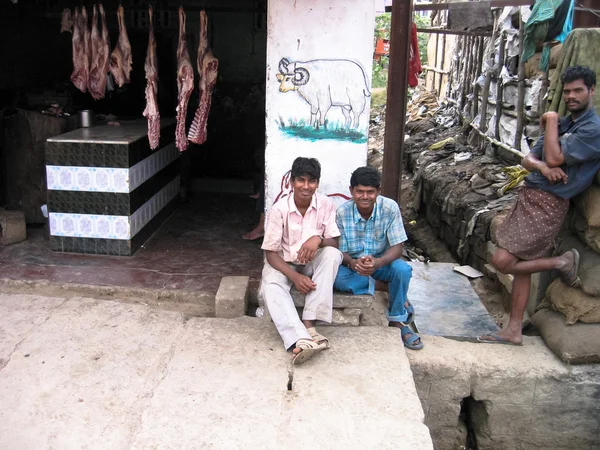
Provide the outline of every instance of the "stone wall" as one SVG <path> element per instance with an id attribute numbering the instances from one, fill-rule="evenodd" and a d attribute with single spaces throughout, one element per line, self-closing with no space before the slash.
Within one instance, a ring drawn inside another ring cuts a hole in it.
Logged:
<path id="1" fill-rule="evenodd" d="M 515 450 L 564 450 L 568 449 L 587 450 L 597 449 L 600 441 L 600 369 L 598 365 L 568 367 L 562 364 L 546 347 L 539 337 L 526 337 L 522 347 L 468 343 L 428 336 L 425 348 L 418 352 L 407 352 L 417 388 L 436 450 L 452 450 L 465 447 L 468 439 L 480 450 L 510 449 Z"/>

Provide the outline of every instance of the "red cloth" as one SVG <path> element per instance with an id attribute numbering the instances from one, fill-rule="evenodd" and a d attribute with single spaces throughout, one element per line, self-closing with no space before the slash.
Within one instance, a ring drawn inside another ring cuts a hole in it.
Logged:
<path id="1" fill-rule="evenodd" d="M 419 82 L 418 78 L 420 73 L 422 72 L 419 49 L 418 45 L 417 30 L 416 24 L 413 21 L 412 28 L 410 54 L 408 76 L 408 83 L 410 87 L 416 87 Z"/>

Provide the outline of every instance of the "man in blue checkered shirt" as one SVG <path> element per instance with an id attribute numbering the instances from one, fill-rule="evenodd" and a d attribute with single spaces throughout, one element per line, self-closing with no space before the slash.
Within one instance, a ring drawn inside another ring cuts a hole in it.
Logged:
<path id="1" fill-rule="evenodd" d="M 369 167 L 360 167 L 352 173 L 350 183 L 350 191 L 353 199 L 346 202 L 337 208 L 336 221 L 341 234 L 339 238 L 339 249 L 343 254 L 343 259 L 334 284 L 334 289 L 355 294 L 374 294 L 376 280 L 388 283 L 389 297 L 388 319 L 389 325 L 400 328 L 401 337 L 405 347 L 414 350 L 424 348 L 420 338 L 409 326 L 414 314 L 414 309 L 407 297 L 408 288 L 413 269 L 402 258 L 403 243 L 407 238 L 399 208 L 395 201 L 380 195 L 381 176 L 376 169 Z"/>

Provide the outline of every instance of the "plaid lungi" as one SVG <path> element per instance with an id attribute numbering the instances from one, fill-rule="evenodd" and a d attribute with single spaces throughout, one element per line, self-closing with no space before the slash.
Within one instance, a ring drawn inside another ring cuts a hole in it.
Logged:
<path id="1" fill-rule="evenodd" d="M 558 197 L 553 194 L 537 189 L 524 187 L 519 191 L 517 199 L 511 210 L 501 225 L 497 229 L 495 238 L 496 244 L 522 260 L 531 260 L 548 256 L 550 250 L 554 248 L 555 239 L 566 217 L 569 207 L 569 200 Z"/>

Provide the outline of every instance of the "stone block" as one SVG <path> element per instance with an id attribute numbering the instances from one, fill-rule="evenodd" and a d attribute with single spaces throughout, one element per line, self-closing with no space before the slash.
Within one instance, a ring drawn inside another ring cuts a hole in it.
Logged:
<path id="1" fill-rule="evenodd" d="M 510 274 L 504 274 L 500 272 L 497 272 L 497 276 L 499 281 L 510 295 L 512 292 L 512 285 L 514 277 Z"/>
<path id="2" fill-rule="evenodd" d="M 475 400 L 481 400 L 511 404 L 532 405 L 536 384 L 535 378 L 526 378 L 522 376 L 516 377 L 510 377 L 505 374 L 502 376 L 480 376 L 476 378 L 473 386 L 472 395 Z"/>
<path id="3" fill-rule="evenodd" d="M 589 409 L 594 408 L 598 408 L 598 418 L 600 421 L 600 381 L 596 383 L 573 383 L 565 384 L 562 399 L 562 403 L 567 406 L 578 406 Z"/>
<path id="4" fill-rule="evenodd" d="M 340 325 L 359 326 L 360 324 L 361 310 L 357 308 L 349 308 L 339 309 L 333 308 L 333 315 L 331 324 L 322 324 L 325 325 L 331 325 L 336 326 Z"/>
<path id="5" fill-rule="evenodd" d="M 464 445 L 467 440 L 467 427 L 461 420 L 456 427 L 442 427 L 435 430 L 431 430 L 431 437 L 434 444 L 434 448 L 437 450 L 448 450 L 465 449 Z"/>
<path id="6" fill-rule="evenodd" d="M 597 437 L 597 433 L 600 417 L 600 409 L 592 410 L 575 406 L 570 407 L 565 405 L 557 406 L 535 406 L 533 413 L 528 434 L 533 436 L 538 435 L 551 438 L 555 446 L 565 446 L 571 444 L 573 448 L 585 448 L 573 444 L 575 440 L 583 441 L 583 443 L 591 444 Z"/>
<path id="7" fill-rule="evenodd" d="M 491 259 L 493 255 L 497 249 L 497 246 L 491 241 L 487 241 L 486 246 L 487 250 L 487 254 L 486 254 L 488 263 L 489 262 L 491 262 Z"/>
<path id="8" fill-rule="evenodd" d="M 550 379 L 538 379 L 535 388 L 533 401 L 534 405 L 560 405 L 562 402 L 563 394 L 564 390 L 567 385 L 564 380 Z"/>
<path id="9" fill-rule="evenodd" d="M 460 411 L 461 407 L 460 403 L 442 402 L 441 403 L 435 402 L 429 402 L 428 413 L 427 412 L 426 425 L 432 430 L 437 430 L 443 427 L 447 427 L 456 428 L 459 422 Z"/>
<path id="10" fill-rule="evenodd" d="M 369 295 L 356 295 L 334 291 L 333 308 L 335 309 L 354 308 L 365 309 L 370 307 L 373 301 L 373 296 Z M 302 308 L 305 304 L 305 296 L 299 292 L 294 288 L 292 288 L 291 293 L 294 303 L 297 308 Z"/>
<path id="11" fill-rule="evenodd" d="M 246 314 L 248 303 L 248 292 L 249 276 L 230 276 L 223 277 L 215 297 L 215 316 L 218 318 L 230 318 L 241 317 Z"/>
<path id="12" fill-rule="evenodd" d="M 431 388 L 429 392 L 429 402 L 447 402 L 459 404 L 463 398 L 468 397 L 471 393 L 471 387 L 470 374 L 457 369 L 455 375 L 451 377 L 432 379 Z"/>
<path id="13" fill-rule="evenodd" d="M 428 403 L 432 384 L 429 377 L 420 377 L 414 376 L 415 385 L 417 390 L 418 395 L 423 405 L 424 409 L 426 404 Z"/>
<path id="14" fill-rule="evenodd" d="M 533 405 L 513 404 L 501 404 L 493 402 L 486 402 L 486 410 L 488 414 L 487 422 L 484 428 L 483 434 L 488 434 L 492 437 L 501 436 L 514 436 L 516 437 L 531 433 L 532 416 L 534 409 Z"/>
<path id="15" fill-rule="evenodd" d="M 9 211 L 0 209 L 0 245 L 7 245 L 20 242 L 26 239 L 26 225 L 24 212 L 18 211 Z"/>

